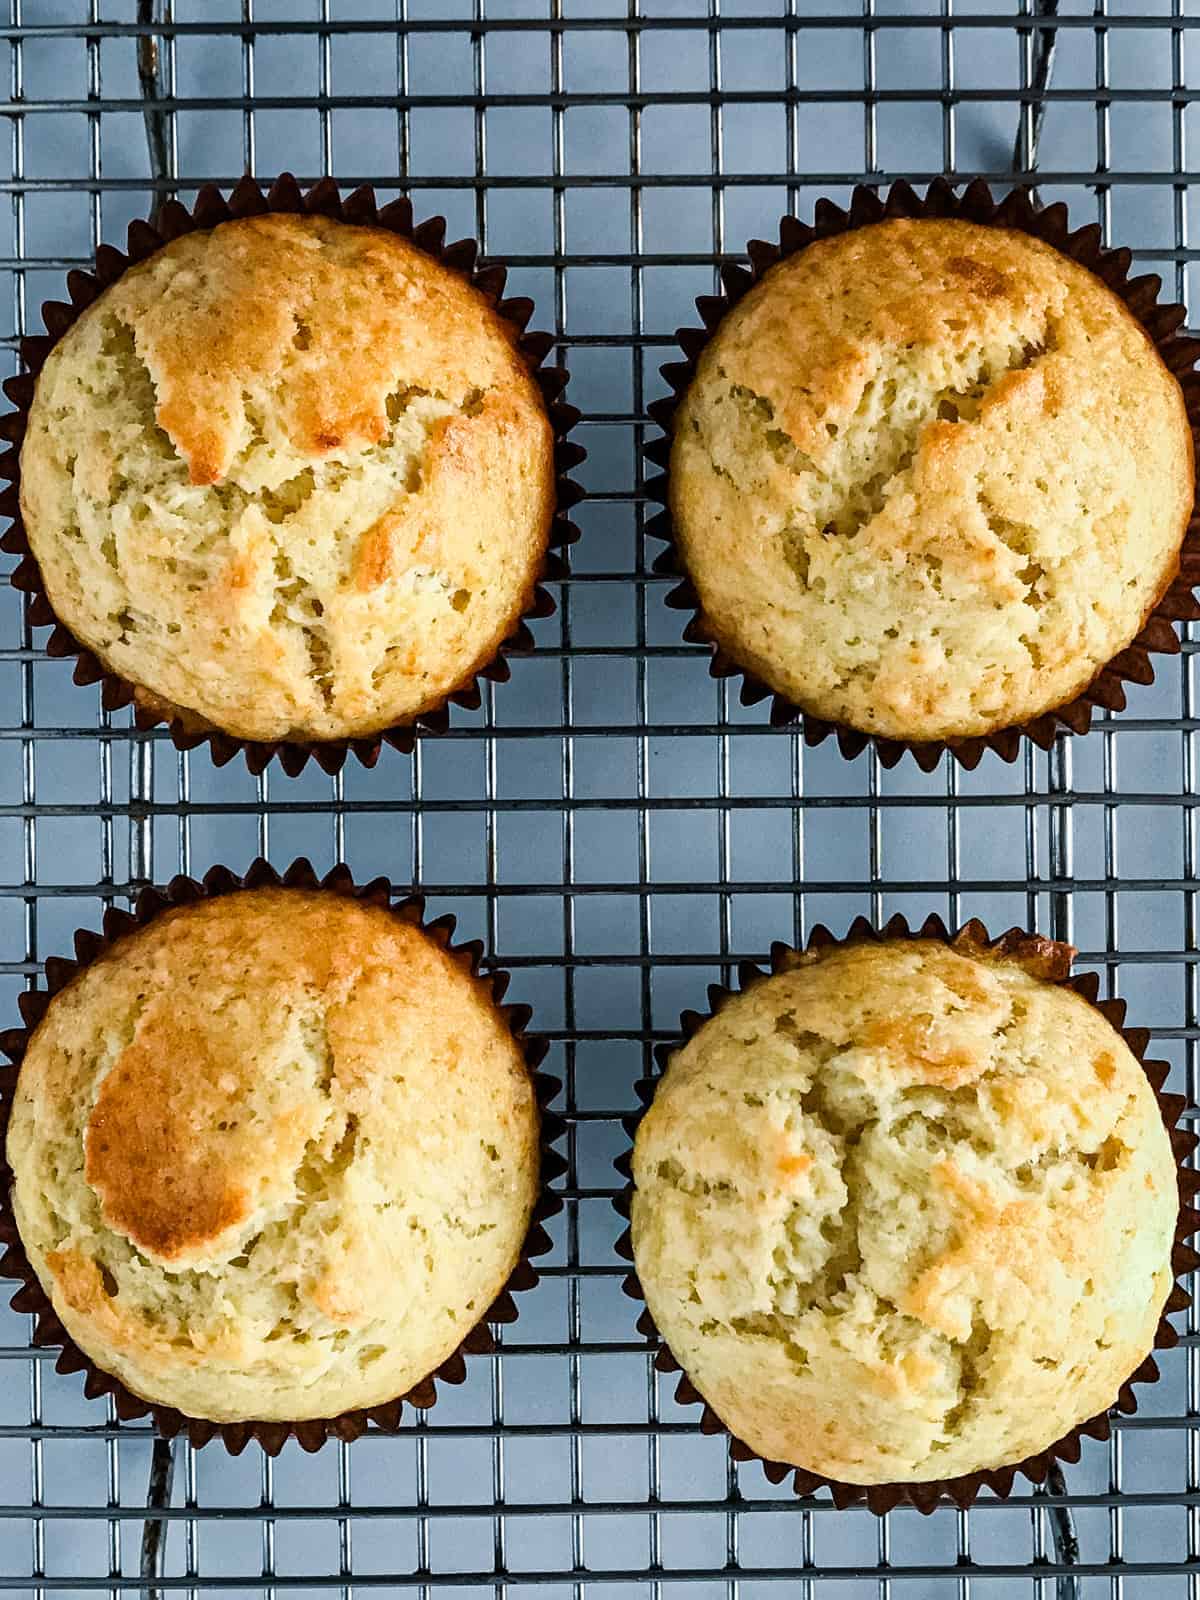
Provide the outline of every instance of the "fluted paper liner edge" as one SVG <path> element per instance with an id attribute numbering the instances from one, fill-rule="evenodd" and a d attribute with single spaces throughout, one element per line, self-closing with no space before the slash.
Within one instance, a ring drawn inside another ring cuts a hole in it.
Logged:
<path id="1" fill-rule="evenodd" d="M 341 770 L 350 752 L 365 766 L 374 767 L 385 744 L 410 754 L 418 733 L 445 733 L 451 704 L 476 710 L 481 703 L 480 679 L 501 682 L 509 678 L 508 656 L 534 650 L 530 621 L 553 614 L 557 606 L 544 584 L 567 575 L 563 551 L 579 537 L 567 513 L 583 496 L 569 474 L 587 455 L 569 436 L 580 414 L 562 399 L 569 378 L 565 367 L 542 365 L 555 347 L 552 335 L 526 330 L 535 306 L 527 297 L 504 297 L 507 269 L 500 261 L 479 265 L 479 243 L 471 238 L 445 243 L 445 219 L 437 215 L 415 225 L 411 202 L 405 197 L 379 207 L 372 186 L 361 186 L 343 199 L 337 184 L 328 177 L 304 192 L 293 175 L 285 172 L 266 190 L 246 175 L 226 198 L 214 184 L 201 187 L 191 208 L 169 199 L 153 222 L 140 218 L 129 224 L 126 253 L 102 242 L 96 251 L 94 271 L 71 270 L 66 279 L 68 302 L 48 301 L 41 307 L 47 334 L 22 338 L 21 355 L 26 370 L 1 385 L 15 409 L 0 418 L 0 438 L 10 443 L 0 454 L 0 516 L 10 518 L 0 548 L 19 557 L 8 581 L 30 597 L 30 623 L 53 628 L 45 649 L 52 658 L 75 657 L 74 681 L 82 686 L 100 682 L 103 708 L 109 712 L 133 703 L 136 726 L 143 731 L 165 723 L 177 748 L 187 751 L 207 741 L 214 764 L 225 765 L 241 752 L 252 775 L 260 775 L 276 756 L 287 775 L 296 776 L 311 758 L 330 775 Z M 181 235 L 267 212 L 287 214 L 318 214 L 347 225 L 376 227 L 395 233 L 466 280 L 516 333 L 516 345 L 541 393 L 553 433 L 556 500 L 545 553 L 527 600 L 495 654 L 445 693 L 438 705 L 372 734 L 312 742 L 260 741 L 239 738 L 190 713 L 158 701 L 151 690 L 111 671 L 57 619 L 22 523 L 20 504 L 20 455 L 38 375 L 53 347 L 100 295 L 126 273 Z"/>
<path id="2" fill-rule="evenodd" d="M 184 1433 L 195 1448 L 219 1437 L 231 1454 L 239 1454 L 253 1438 L 273 1457 L 294 1437 L 305 1451 L 315 1451 L 330 1438 L 349 1441 L 360 1437 L 371 1423 L 389 1432 L 398 1429 L 405 1404 L 426 1409 L 437 1402 L 437 1381 L 456 1385 L 466 1378 L 466 1355 L 490 1352 L 496 1347 L 488 1323 L 512 1323 L 519 1315 L 513 1295 L 531 1289 L 540 1281 L 532 1260 L 552 1248 L 543 1224 L 561 1209 L 562 1202 L 549 1185 L 566 1171 L 566 1162 L 552 1147 L 565 1131 L 563 1120 L 545 1109 L 561 1087 L 557 1079 L 538 1070 L 548 1048 L 546 1040 L 529 1031 L 530 1007 L 501 1003 L 511 978 L 499 968 L 482 973 L 483 942 L 452 943 L 455 920 L 450 914 L 427 921 L 423 896 L 396 897 L 396 889 L 385 877 L 357 886 L 348 866 L 337 865 L 321 878 L 303 857 L 281 873 L 260 858 L 240 877 L 224 866 L 213 867 L 201 881 L 180 874 L 164 888 L 143 889 L 131 913 L 112 908 L 105 913 L 102 932 L 76 931 L 74 959 L 51 957 L 45 961 L 46 988 L 22 992 L 19 1001 L 23 1025 L 0 1033 L 0 1049 L 11 1064 L 0 1066 L 0 1276 L 20 1281 L 11 1307 L 34 1317 L 34 1346 L 62 1346 L 55 1365 L 60 1374 L 83 1372 L 87 1398 L 112 1396 L 121 1422 L 150 1415 L 157 1433 L 169 1439 Z M 7 1129 L 22 1060 L 32 1036 L 57 995 L 99 957 L 170 909 L 263 886 L 318 890 L 388 909 L 398 920 L 421 929 L 485 990 L 523 1054 L 539 1109 L 540 1186 L 518 1260 L 496 1299 L 445 1360 L 405 1394 L 380 1405 L 327 1418 L 280 1422 L 252 1420 L 220 1424 L 142 1399 L 85 1355 L 66 1333 L 23 1247 L 11 1203 L 12 1173 L 6 1158 Z"/>
<path id="3" fill-rule="evenodd" d="M 1014 928 L 993 939 L 976 918 L 952 934 L 939 916 L 930 916 L 915 932 L 899 913 L 879 929 L 864 918 L 856 919 L 843 939 L 821 926 L 814 929 L 805 949 L 913 938 L 936 941 L 965 952 L 982 951 L 1017 962 L 1034 975 L 1080 994 L 1121 1036 L 1142 1067 L 1155 1094 L 1176 1162 L 1180 1207 L 1171 1260 L 1174 1282 L 1156 1329 L 1152 1349 L 1172 1349 L 1179 1340 L 1168 1316 L 1191 1304 L 1182 1278 L 1200 1264 L 1200 1257 L 1186 1241 L 1200 1229 L 1200 1214 L 1194 1208 L 1200 1174 L 1185 1164 L 1199 1140 L 1179 1124 L 1186 1098 L 1164 1092 L 1169 1063 L 1147 1058 L 1149 1029 L 1124 1027 L 1125 1001 L 1099 998 L 1099 977 L 1095 972 L 1071 976 L 1072 946 Z M 679 1372 L 676 1402 L 702 1406 L 701 1429 L 706 1434 L 727 1433 L 735 1462 L 760 1461 L 770 1482 L 780 1484 L 790 1473 L 797 1496 L 828 1488 L 838 1509 L 864 1505 L 881 1515 L 906 1502 L 927 1515 L 946 1500 L 965 1508 L 987 1487 L 999 1498 L 1009 1497 L 1018 1474 L 1040 1485 L 1055 1461 L 1078 1462 L 1083 1437 L 1106 1440 L 1111 1432 L 1110 1411 L 1136 1412 L 1135 1385 L 1157 1382 L 1160 1373 L 1152 1353 L 1124 1381 L 1109 1410 L 1085 1420 L 1039 1453 L 1005 1467 L 944 1479 L 863 1486 L 836 1480 L 789 1463 L 766 1459 L 732 1433 L 695 1387 L 661 1335 L 647 1306 L 636 1325 L 658 1347 L 654 1366 L 662 1373 Z M 634 1188 L 632 1169 L 633 1142 L 672 1054 L 739 993 L 792 966 L 802 952 L 784 943 L 773 944 L 767 970 L 747 961 L 738 966 L 738 989 L 709 985 L 707 1012 L 685 1011 L 680 1018 L 680 1040 L 655 1047 L 660 1075 L 639 1080 L 635 1087 L 641 1108 L 622 1122 L 631 1142 L 614 1164 L 626 1183 L 613 1205 L 628 1224 Z M 634 1264 L 631 1231 L 627 1225 L 615 1247 L 621 1259 Z M 626 1295 L 645 1302 L 635 1264 L 623 1282 Z"/>
<path id="4" fill-rule="evenodd" d="M 1124 683 L 1150 684 L 1154 677 L 1152 654 L 1178 654 L 1181 645 L 1172 623 L 1200 619 L 1194 587 L 1200 583 L 1200 481 L 1182 545 L 1178 572 L 1150 610 L 1133 642 L 1107 662 L 1079 695 L 1028 720 L 976 736 L 925 741 L 893 739 L 814 716 L 763 681 L 720 645 L 707 623 L 699 597 L 677 547 L 667 496 L 674 415 L 694 376 L 700 356 L 727 314 L 774 265 L 821 240 L 891 218 L 952 218 L 1027 232 L 1094 273 L 1119 297 L 1141 325 L 1183 392 L 1195 453 L 1200 456 L 1200 374 L 1193 370 L 1200 355 L 1200 340 L 1178 336 L 1186 308 L 1157 300 L 1162 281 L 1154 274 L 1130 278 L 1131 251 L 1102 248 L 1099 224 L 1071 231 L 1065 203 L 1037 206 L 1028 187 L 1015 188 L 998 202 L 983 179 L 972 180 L 960 195 L 945 178 L 938 178 L 922 197 L 904 180 L 894 183 L 883 198 L 863 185 L 855 187 L 848 210 L 823 197 L 816 202 L 812 225 L 789 215 L 780 220 L 778 243 L 754 239 L 748 246 L 751 269 L 730 263 L 720 269 L 724 292 L 695 300 L 704 327 L 676 331 L 683 358 L 660 369 L 672 392 L 651 404 L 647 412 L 664 434 L 645 445 L 644 455 L 658 474 L 647 481 L 647 496 L 662 508 L 647 523 L 646 532 L 667 546 L 654 562 L 654 571 L 681 580 L 664 599 L 668 607 L 690 613 L 683 638 L 709 647 L 711 676 L 741 679 L 740 698 L 746 706 L 770 698 L 770 721 L 778 727 L 801 721 L 806 744 L 817 745 L 834 735 L 843 756 L 853 759 L 871 744 L 888 769 L 910 751 L 921 770 L 931 771 L 946 750 L 965 768 L 974 769 L 988 748 L 1010 763 L 1017 758 L 1024 738 L 1047 750 L 1062 727 L 1083 734 L 1090 726 L 1094 708 L 1119 712 L 1126 704 Z"/>

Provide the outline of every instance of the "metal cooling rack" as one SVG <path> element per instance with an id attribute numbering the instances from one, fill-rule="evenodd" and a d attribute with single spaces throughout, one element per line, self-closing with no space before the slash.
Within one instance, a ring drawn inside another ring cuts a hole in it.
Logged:
<path id="1" fill-rule="evenodd" d="M 8 0 L 10 171 L 0 175 L 5 369 L 64 274 L 165 194 L 282 170 L 398 189 L 507 260 L 556 336 L 586 418 L 584 537 L 532 659 L 408 760 L 386 752 L 376 771 L 254 779 L 131 730 L 41 651 L 13 591 L 0 589 L 0 994 L 7 1014 L 48 955 L 148 881 L 266 854 L 281 865 L 297 853 L 418 884 L 514 970 L 564 1076 L 570 1166 L 554 1255 L 497 1357 L 472 1359 L 468 1381 L 396 1437 L 269 1459 L 154 1445 L 144 1425 L 121 1426 L 29 1344 L 27 1318 L 0 1315 L 0 1588 L 24 1594 L 325 1591 L 673 1600 L 882 1597 L 899 1600 L 1200 1596 L 1200 1305 L 1141 1409 L 1043 1493 L 879 1520 L 771 1489 L 756 1466 L 736 1469 L 655 1376 L 613 1253 L 612 1160 L 650 1048 L 736 959 L 862 912 L 1019 922 L 1075 941 L 1171 1058 L 1178 1085 L 1197 1091 L 1200 749 L 1194 637 L 1117 719 L 1010 768 L 988 756 L 975 774 L 845 762 L 742 709 L 680 637 L 646 547 L 640 445 L 672 335 L 722 259 L 823 193 L 844 199 L 852 182 L 983 171 L 1001 185 L 1022 176 L 1103 228 L 1186 300 L 1196 266 L 1186 157 L 1197 20 L 1176 0 L 904 0 L 140 0 Z"/>

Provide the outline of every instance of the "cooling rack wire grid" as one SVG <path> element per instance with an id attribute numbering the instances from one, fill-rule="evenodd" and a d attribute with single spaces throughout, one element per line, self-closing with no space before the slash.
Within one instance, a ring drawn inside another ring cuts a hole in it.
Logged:
<path id="1" fill-rule="evenodd" d="M 771 1487 L 756 1464 L 737 1469 L 655 1373 L 616 1259 L 613 1158 L 651 1049 L 737 960 L 862 913 L 1023 924 L 1074 942 L 1172 1062 L 1172 1084 L 1197 1099 L 1200 754 L 1195 635 L 1091 735 L 965 772 L 944 760 L 931 775 L 804 745 L 710 678 L 653 573 L 640 449 L 673 336 L 725 260 L 824 193 L 844 203 L 853 184 L 981 173 L 1001 187 L 1022 178 L 1104 230 L 1187 304 L 1198 268 L 1187 154 L 1200 49 L 1185 0 L 801 0 L 9 0 L 0 40 L 9 67 L 8 170 L 0 169 L 5 376 L 66 273 L 164 196 L 282 170 L 400 192 L 506 261 L 572 373 L 571 400 L 584 411 L 582 537 L 532 656 L 408 759 L 386 750 L 376 769 L 256 778 L 136 732 L 44 653 L 13 590 L 0 588 L 0 976 L 6 1015 L 49 956 L 147 882 L 263 854 L 410 880 L 492 951 L 551 1039 L 570 1165 L 544 1280 L 492 1356 L 402 1433 L 275 1459 L 154 1444 L 144 1424 L 121 1425 L 29 1343 L 28 1319 L 4 1310 L 0 1333 L 0 1589 L 41 1594 L 211 1592 L 501 1596 L 508 1600 L 1064 1600 L 1200 1598 L 1200 1321 L 1195 1300 L 1159 1386 L 1045 1491 L 881 1519 Z"/>

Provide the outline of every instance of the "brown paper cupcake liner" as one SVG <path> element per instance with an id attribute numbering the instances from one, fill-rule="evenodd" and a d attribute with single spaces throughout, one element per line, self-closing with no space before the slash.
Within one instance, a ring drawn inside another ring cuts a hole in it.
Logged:
<path id="1" fill-rule="evenodd" d="M 855 187 L 848 211 L 819 198 L 811 226 L 789 215 L 781 219 L 778 244 L 754 239 L 748 246 L 750 270 L 731 263 L 721 266 L 724 294 L 699 297 L 695 302 L 704 326 L 676 331 L 684 358 L 660 369 L 672 392 L 647 408 L 664 435 L 645 446 L 646 458 L 661 472 L 647 483 L 647 496 L 664 507 L 647 525 L 647 532 L 668 545 L 654 562 L 654 571 L 683 580 L 665 597 L 667 606 L 690 613 L 683 638 L 711 647 L 710 674 L 716 678 L 741 677 L 740 700 L 747 706 L 771 698 L 770 722 L 778 727 L 802 720 L 805 743 L 816 746 L 834 734 L 842 755 L 852 759 L 873 743 L 884 766 L 891 769 L 908 750 L 922 770 L 931 771 L 946 750 L 966 769 L 973 769 L 988 748 L 1010 763 L 1017 758 L 1023 737 L 1048 750 L 1061 727 L 1082 734 L 1090 727 L 1093 709 L 1124 710 L 1126 681 L 1145 685 L 1153 681 L 1152 654 L 1177 654 L 1181 645 L 1172 623 L 1200 618 L 1194 586 L 1200 583 L 1200 488 L 1182 545 L 1178 574 L 1159 597 L 1132 643 L 1108 662 L 1079 696 L 1034 718 L 979 736 L 932 741 L 895 740 L 816 717 L 780 694 L 733 658 L 717 641 L 676 544 L 667 491 L 675 412 L 694 376 L 701 353 L 729 310 L 777 263 L 806 249 L 811 243 L 891 218 L 959 218 L 984 225 L 1021 230 L 1047 243 L 1098 276 L 1130 308 L 1182 389 L 1194 443 L 1200 440 L 1200 375 L 1193 370 L 1200 355 L 1200 340 L 1178 336 L 1187 313 L 1182 305 L 1158 303 L 1161 280 L 1153 274 L 1130 278 L 1131 251 L 1102 248 L 1097 224 L 1070 230 L 1066 205 L 1037 206 L 1028 187 L 1015 188 L 998 202 L 985 181 L 975 178 L 960 195 L 941 177 L 920 197 L 906 181 L 894 182 L 884 199 L 865 186 Z"/>
<path id="2" fill-rule="evenodd" d="M 112 1396 L 120 1421 L 151 1416 L 157 1432 L 168 1439 L 183 1433 L 196 1448 L 219 1437 L 231 1454 L 239 1454 L 253 1438 L 272 1457 L 293 1437 L 305 1451 L 317 1451 L 330 1437 L 349 1442 L 361 1436 L 370 1424 L 389 1432 L 398 1429 L 405 1405 L 426 1409 L 437 1403 L 437 1381 L 458 1385 L 467 1377 L 466 1355 L 489 1353 L 497 1347 L 488 1324 L 515 1322 L 518 1312 L 513 1295 L 534 1288 L 540 1279 L 532 1260 L 553 1248 L 543 1224 L 561 1209 L 562 1201 L 549 1185 L 566 1171 L 566 1162 L 552 1147 L 565 1131 L 561 1119 L 546 1109 L 560 1087 L 558 1080 L 538 1070 L 548 1048 L 546 1040 L 527 1031 L 532 1012 L 526 1004 L 501 1004 L 511 977 L 505 971 L 482 972 L 483 942 L 452 943 L 455 920 L 450 914 L 426 921 L 424 897 L 413 894 L 393 903 L 394 887 L 383 877 L 357 887 L 348 866 L 337 865 L 321 878 L 303 857 L 281 873 L 259 858 L 241 878 L 223 866 L 213 867 L 200 882 L 181 874 L 163 889 L 147 888 L 139 895 L 132 913 L 110 908 L 104 915 L 102 932 L 76 931 L 74 958 L 49 957 L 45 962 L 46 988 L 22 992 L 18 1002 L 24 1025 L 0 1033 L 0 1049 L 12 1064 L 0 1066 L 0 1276 L 21 1282 L 10 1302 L 14 1310 L 34 1316 L 33 1345 L 62 1347 L 54 1367 L 61 1374 L 83 1372 L 86 1397 Z M 449 1357 L 406 1393 L 383 1404 L 330 1417 L 291 1422 L 253 1421 L 221 1424 L 144 1400 L 86 1356 L 66 1333 L 24 1250 L 11 1206 L 12 1173 L 5 1155 L 7 1131 L 20 1065 L 31 1037 L 55 995 L 109 948 L 171 908 L 248 889 L 280 886 L 322 890 L 389 909 L 398 920 L 419 927 L 487 991 L 522 1050 L 540 1109 L 540 1189 L 518 1261 L 495 1301 Z"/>
<path id="3" fill-rule="evenodd" d="M 806 949 L 913 937 L 943 943 L 961 951 L 989 951 L 1020 963 L 1031 974 L 1074 991 L 1096 1009 L 1119 1033 L 1139 1061 L 1155 1093 L 1176 1161 L 1181 1205 L 1171 1260 L 1175 1280 L 1154 1335 L 1153 1349 L 1172 1349 L 1180 1339 L 1168 1318 L 1191 1303 L 1182 1279 L 1200 1264 L 1200 1256 L 1186 1241 L 1200 1229 L 1200 1213 L 1194 1208 L 1200 1174 L 1185 1163 L 1198 1144 L 1197 1136 L 1179 1125 L 1186 1098 L 1163 1092 L 1169 1063 L 1147 1058 L 1149 1029 L 1124 1027 L 1126 1004 L 1122 999 L 1100 999 L 1098 974 L 1070 975 L 1073 947 L 1015 928 L 993 939 L 979 920 L 971 920 L 952 935 L 940 917 L 931 915 L 914 934 L 905 918 L 897 913 L 879 931 L 865 918 L 856 919 L 842 940 L 820 925 L 813 930 Z M 827 1487 L 838 1510 L 863 1504 L 879 1515 L 907 1502 L 926 1515 L 946 1500 L 965 1508 L 986 1488 L 1002 1499 L 1010 1496 L 1018 1473 L 1040 1485 L 1056 1460 L 1073 1464 L 1079 1461 L 1083 1437 L 1106 1440 L 1111 1432 L 1110 1412 L 1134 1413 L 1138 1408 L 1133 1386 L 1156 1382 L 1160 1372 L 1152 1354 L 1125 1380 L 1110 1409 L 1079 1424 L 1041 1452 L 1005 1467 L 944 1479 L 863 1486 L 835 1480 L 791 1464 L 765 1458 L 733 1434 L 703 1398 L 661 1336 L 647 1306 L 636 1322 L 639 1332 L 659 1345 L 654 1364 L 659 1372 L 680 1374 L 674 1399 L 681 1404 L 702 1406 L 700 1429 L 707 1434 L 728 1434 L 732 1459 L 740 1463 L 758 1459 L 773 1485 L 792 1475 L 794 1492 L 803 1497 Z M 766 971 L 749 961 L 738 964 L 738 990 L 710 984 L 707 1012 L 684 1011 L 679 1022 L 682 1041 L 687 1042 L 738 993 L 795 965 L 800 952 L 785 943 L 774 943 Z M 633 1194 L 632 1148 L 639 1124 L 653 1101 L 656 1087 L 678 1042 L 655 1047 L 660 1076 L 644 1078 L 634 1086 L 642 1107 L 623 1121 L 631 1146 L 614 1163 L 626 1184 L 613 1205 L 628 1222 Z M 614 1247 L 623 1260 L 634 1263 L 631 1231 L 627 1226 Z M 645 1302 L 635 1265 L 623 1282 L 626 1295 Z"/>
<path id="4" fill-rule="evenodd" d="M 0 437 L 10 443 L 0 456 L 0 478 L 10 486 L 0 491 L 0 515 L 11 519 L 0 548 L 20 557 L 9 581 L 30 597 L 31 624 L 53 628 L 45 650 L 53 658 L 75 657 L 74 681 L 82 686 L 100 682 L 102 707 L 109 712 L 133 703 L 136 726 L 143 731 L 166 722 L 175 747 L 189 751 L 207 740 L 214 763 L 223 766 L 241 752 L 251 773 L 259 776 L 276 756 L 287 775 L 296 776 L 311 758 L 330 775 L 341 770 L 350 751 L 368 768 L 375 765 L 384 744 L 410 754 L 418 733 L 441 734 L 448 728 L 450 704 L 474 710 L 481 704 L 480 680 L 506 682 L 511 673 L 506 658 L 535 648 L 528 622 L 553 614 L 557 606 L 543 584 L 566 576 L 565 549 L 578 538 L 578 530 L 567 514 L 583 493 L 568 475 L 587 455 L 569 436 L 581 414 L 561 399 L 569 378 L 564 367 L 542 365 L 555 346 L 551 334 L 526 331 L 534 306 L 528 297 L 503 298 L 507 269 L 501 262 L 479 263 L 479 245 L 473 238 L 445 243 L 445 218 L 434 216 L 414 226 L 411 202 L 405 197 L 379 207 L 372 187 L 362 186 L 343 199 L 334 180 L 326 178 L 304 193 L 293 175 L 285 172 L 266 191 L 246 175 L 226 199 L 214 185 L 203 186 L 190 210 L 175 200 L 166 201 L 155 221 L 136 220 L 129 225 L 126 253 L 102 242 L 96 251 L 94 272 L 72 270 L 65 280 L 70 303 L 48 301 L 41 307 L 47 335 L 23 337 L 20 348 L 25 371 L 2 385 L 15 410 L 0 419 Z M 177 708 L 164 707 L 152 694 L 111 671 L 57 619 L 20 517 L 20 454 L 37 377 L 52 348 L 96 298 L 127 271 L 181 235 L 264 212 L 318 214 L 346 224 L 376 227 L 395 233 L 465 278 L 518 333 L 517 345 L 542 393 L 554 435 L 556 506 L 545 557 L 527 603 L 496 655 L 449 691 L 438 705 L 407 721 L 370 735 L 312 743 L 243 740 Z"/>

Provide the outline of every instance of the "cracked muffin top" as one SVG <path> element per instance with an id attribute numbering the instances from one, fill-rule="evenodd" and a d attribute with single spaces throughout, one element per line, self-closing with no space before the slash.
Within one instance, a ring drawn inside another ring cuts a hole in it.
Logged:
<path id="1" fill-rule="evenodd" d="M 54 998 L 21 1064 L 7 1144 L 17 1225 L 30 1260 L 68 1333 L 95 1363 L 145 1399 L 219 1422 L 322 1418 L 399 1397 L 436 1369 L 487 1312 L 519 1258 L 539 1183 L 538 1108 L 522 1054 L 486 987 L 421 931 L 382 909 L 327 892 L 261 888 L 173 910 L 117 943 Z"/>
<path id="2" fill-rule="evenodd" d="M 705 349 L 675 419 L 669 495 L 679 550 L 699 596 L 707 631 L 737 662 L 808 713 L 873 734 L 917 741 L 986 734 L 1068 703 L 1133 639 L 1175 575 L 1193 500 L 1193 452 L 1182 392 L 1132 313 L 1098 278 L 1049 246 L 1023 233 L 957 221 L 891 220 L 821 241 L 773 267 L 725 318 Z"/>
<path id="3" fill-rule="evenodd" d="M 530 601 L 545 552 L 555 499 L 552 433 L 541 396 L 509 326 L 465 280 L 392 233 L 310 216 L 266 215 L 178 238 L 105 291 L 55 346 L 39 377 L 21 457 L 21 514 L 57 617 L 111 670 L 135 684 L 140 702 L 200 730 L 215 727 L 245 739 L 315 741 L 374 733 L 437 706 L 491 659 Z"/>
<path id="4" fill-rule="evenodd" d="M 632 1232 L 637 1270 L 649 1309 L 676 1358 L 726 1426 L 763 1456 L 857 1485 L 928 1481 L 1019 1463 L 1109 1406 L 1148 1352 L 1169 1290 L 1178 1193 L 1172 1150 L 1149 1082 L 1118 1032 L 1079 996 L 1040 977 L 1038 964 L 915 939 L 814 951 L 730 1001 L 673 1056 L 635 1139 Z"/>

